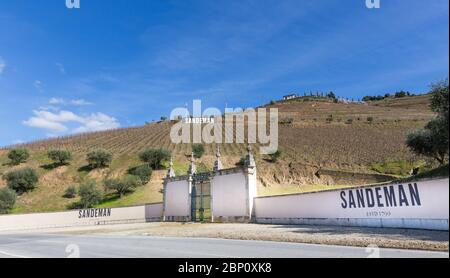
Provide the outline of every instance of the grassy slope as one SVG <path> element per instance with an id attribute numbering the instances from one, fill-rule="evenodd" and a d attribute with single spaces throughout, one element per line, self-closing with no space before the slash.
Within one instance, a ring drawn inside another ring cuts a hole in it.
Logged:
<path id="1" fill-rule="evenodd" d="M 386 100 L 365 105 L 351 104 L 336 104 L 327 102 L 297 101 L 282 102 L 269 106 L 279 108 L 280 117 L 291 117 L 295 120 L 291 126 L 280 126 L 280 147 L 283 151 L 283 157 L 275 164 L 266 161 L 264 156 L 257 156 L 260 195 L 266 195 L 313 191 L 347 186 L 336 182 L 331 178 L 317 178 L 313 175 L 319 168 L 368 173 L 383 173 L 404 176 L 411 167 L 423 164 L 423 160 L 409 152 L 404 143 L 404 137 L 409 130 L 422 127 L 433 115 L 428 108 L 429 95 L 409 98 Z M 187 172 L 188 164 L 185 155 L 190 152 L 190 144 L 177 145 L 171 144 L 168 134 L 172 123 L 162 122 L 142 127 L 130 128 L 36 142 L 26 146 L 33 151 L 29 162 L 16 168 L 29 166 L 39 171 L 40 179 L 38 189 L 19 198 L 14 213 L 65 210 L 75 199 L 66 199 L 62 197 L 67 187 L 89 179 L 95 180 L 101 189 L 103 179 L 110 177 L 121 177 L 130 167 L 141 165 L 136 156 L 138 152 L 149 147 L 161 147 L 170 149 L 175 155 L 175 167 L 178 175 Z M 99 206 L 121 206 L 157 202 L 162 201 L 161 188 L 165 170 L 155 171 L 151 182 L 119 200 L 111 195 Z M 98 147 L 106 148 L 114 152 L 114 159 L 110 169 L 97 170 L 90 172 L 80 170 L 85 164 L 86 152 Z M 51 163 L 46 156 L 46 150 L 57 147 L 70 149 L 75 155 L 71 165 L 53 169 L 42 167 Z M 225 144 L 221 146 L 224 167 L 232 167 L 245 152 L 245 145 Z M 208 145 L 205 157 L 197 164 L 200 172 L 212 168 L 215 145 Z M 12 169 L 7 165 L 6 150 L 0 150 L 0 175 Z M 348 185 L 367 182 L 349 179 Z M 326 118 L 333 114 L 333 122 L 327 123 Z M 366 121 L 368 117 L 374 117 L 372 125 Z M 352 125 L 344 123 L 349 119 L 353 119 Z M 4 181 L 0 180 L 0 187 L 5 186 Z"/>
<path id="2" fill-rule="evenodd" d="M 436 168 L 424 171 L 413 177 L 402 178 L 397 181 L 402 182 L 417 180 L 421 180 L 432 179 L 442 177 L 449 177 L 449 164 L 447 164 Z"/>

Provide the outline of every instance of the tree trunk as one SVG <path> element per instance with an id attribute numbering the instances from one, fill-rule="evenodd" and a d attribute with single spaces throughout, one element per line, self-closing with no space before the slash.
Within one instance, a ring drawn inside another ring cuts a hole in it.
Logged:
<path id="1" fill-rule="evenodd" d="M 443 156 L 439 155 L 434 158 L 439 162 L 440 166 L 443 166 L 445 162 L 445 156 Z"/>

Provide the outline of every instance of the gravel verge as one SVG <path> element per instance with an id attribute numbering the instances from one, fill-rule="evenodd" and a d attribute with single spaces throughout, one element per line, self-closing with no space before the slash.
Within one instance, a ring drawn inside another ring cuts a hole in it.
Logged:
<path id="1" fill-rule="evenodd" d="M 77 235 L 101 234 L 108 235 L 138 235 L 178 237 L 216 238 L 246 240 L 257 240 L 337 245 L 365 247 L 371 245 L 375 245 L 381 248 L 416 249 L 416 250 L 449 251 L 449 231 L 438 231 L 403 229 L 347 227 L 325 226 L 290 225 L 233 224 L 191 223 L 142 223 L 137 224 L 110 225 L 90 227 L 79 227 L 44 229 L 31 231 L 26 231 L 33 233 L 59 233 Z"/>

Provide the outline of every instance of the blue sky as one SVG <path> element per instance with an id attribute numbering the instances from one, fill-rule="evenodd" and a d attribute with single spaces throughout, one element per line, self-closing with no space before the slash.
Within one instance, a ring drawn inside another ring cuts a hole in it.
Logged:
<path id="1" fill-rule="evenodd" d="M 251 1 L 235 0 L 194 1 L 184 0 L 81 0 L 81 9 L 66 9 L 65 0 L 0 0 L 0 146 L 74 133 L 137 125 L 169 115 L 171 110 L 201 98 L 204 107 L 251 107 L 276 99 L 289 92 L 328 91 L 333 90 L 339 96 L 353 98 L 402 90 L 420 93 L 428 91 L 430 83 L 448 77 L 449 63 L 449 4 L 447 0 L 381 0 L 381 9 L 366 9 L 365 0 L 255 0 Z"/>

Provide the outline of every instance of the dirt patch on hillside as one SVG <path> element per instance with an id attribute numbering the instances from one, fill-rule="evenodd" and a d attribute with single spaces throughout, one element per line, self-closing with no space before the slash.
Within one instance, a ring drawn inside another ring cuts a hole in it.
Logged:
<path id="1" fill-rule="evenodd" d="M 68 168 L 67 166 L 62 166 L 48 172 L 48 173 L 43 174 L 40 178 L 40 182 L 41 184 L 45 184 L 46 186 L 51 188 L 60 187 L 62 182 L 63 183 L 71 182 L 70 177 L 68 177 L 64 174 L 67 172 Z M 74 181 L 73 179 L 72 182 Z"/>
<path id="2" fill-rule="evenodd" d="M 89 179 L 100 180 L 106 178 L 110 171 L 109 169 L 105 168 L 101 169 L 94 169 L 89 172 L 87 176 L 88 176 Z"/>
<path id="3" fill-rule="evenodd" d="M 167 173 L 165 170 L 157 170 L 152 173 L 152 177 L 148 184 L 147 185 L 158 188 L 162 188 L 163 186 L 164 178 L 166 177 Z"/>
<path id="4" fill-rule="evenodd" d="M 358 185 L 385 182 L 395 179 L 394 177 L 372 173 L 367 173 L 343 171 L 327 169 L 324 169 L 318 166 L 306 165 L 301 163 L 280 161 L 275 164 L 262 161 L 258 173 L 258 179 L 261 186 L 266 187 L 279 186 L 277 187 L 290 186 L 322 185 Z"/>

